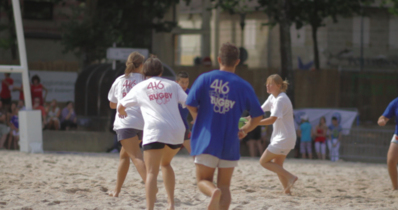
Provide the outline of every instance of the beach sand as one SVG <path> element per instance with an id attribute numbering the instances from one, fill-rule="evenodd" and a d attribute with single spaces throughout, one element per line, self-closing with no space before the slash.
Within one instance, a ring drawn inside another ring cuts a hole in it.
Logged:
<path id="1" fill-rule="evenodd" d="M 0 155 L 0 209 L 129 209 L 145 209 L 144 185 L 141 180 L 133 165 L 131 165 L 126 181 L 118 198 L 109 197 L 106 192 L 113 189 L 115 185 L 118 160 L 117 154 L 58 154 L 54 153 L 38 154 L 30 154 L 1 150 Z M 282 188 L 276 175 L 260 166 L 257 159 L 243 158 L 235 170 L 231 186 L 232 196 L 232 202 L 230 209 L 260 210 L 267 209 L 370 209 L 398 209 L 398 191 L 392 191 L 387 169 L 385 164 L 367 164 L 363 163 L 298 160 L 289 159 L 284 166 L 300 178 L 292 190 L 292 196 L 282 195 Z M 205 209 L 209 199 L 200 193 L 196 187 L 195 174 L 195 167 L 190 156 L 178 155 L 172 162 L 176 176 L 176 188 L 175 193 L 176 209 Z M 156 209 L 165 209 L 168 202 L 160 173 L 158 179 L 159 194 L 157 198 Z"/>

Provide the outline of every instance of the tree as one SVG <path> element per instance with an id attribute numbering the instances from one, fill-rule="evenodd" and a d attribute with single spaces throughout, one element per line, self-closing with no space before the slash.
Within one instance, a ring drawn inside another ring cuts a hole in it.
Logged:
<path id="1" fill-rule="evenodd" d="M 152 31 L 169 31 L 177 24 L 172 21 L 163 21 L 164 16 L 170 7 L 178 2 L 178 0 L 133 0 L 129 1 L 119 0 L 115 0 L 111 1 L 107 0 L 82 0 L 80 5 L 76 8 L 73 8 L 74 13 L 69 19 L 69 21 L 62 26 L 63 31 L 62 42 L 65 48 L 65 52 L 73 52 L 78 56 L 83 56 L 84 66 L 89 64 L 96 60 L 105 59 L 106 49 L 111 46 L 114 42 L 121 47 L 151 48 Z"/>
<path id="2" fill-rule="evenodd" d="M 292 60 L 292 53 L 290 31 L 290 27 L 293 22 L 297 16 L 297 10 L 293 9 L 297 3 L 297 0 L 258 0 L 259 5 L 258 9 L 263 11 L 268 15 L 269 19 L 268 25 L 273 26 L 279 24 L 280 36 L 280 45 L 281 67 L 281 74 L 282 78 L 289 80 L 291 87 L 294 87 L 294 80 Z M 289 88 L 287 93 L 294 104 L 294 88 Z"/>
<path id="3" fill-rule="evenodd" d="M 291 8 L 298 12 L 294 20 L 297 28 L 301 28 L 304 25 L 308 24 L 311 26 L 312 32 L 314 58 L 315 68 L 320 70 L 319 52 L 318 48 L 317 33 L 319 28 L 325 26 L 324 19 L 331 17 L 334 23 L 338 22 L 338 17 L 349 17 L 355 14 L 363 14 L 363 7 L 375 1 L 373 0 L 349 0 L 351 1 L 343 0 L 296 0 L 295 8 Z"/>

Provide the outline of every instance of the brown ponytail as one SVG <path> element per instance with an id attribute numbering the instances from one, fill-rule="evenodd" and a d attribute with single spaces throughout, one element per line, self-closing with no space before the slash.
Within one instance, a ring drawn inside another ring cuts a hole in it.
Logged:
<path id="1" fill-rule="evenodd" d="M 130 73 L 133 73 L 139 66 L 143 64 L 145 58 L 144 57 L 144 56 L 137 52 L 132 52 L 128 57 L 127 61 L 126 62 L 125 77 L 128 77 Z"/>

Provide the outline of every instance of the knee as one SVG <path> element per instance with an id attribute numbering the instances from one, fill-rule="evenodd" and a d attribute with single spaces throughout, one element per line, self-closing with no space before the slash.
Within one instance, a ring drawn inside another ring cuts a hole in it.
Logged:
<path id="1" fill-rule="evenodd" d="M 398 162 L 396 158 L 394 158 L 388 157 L 387 160 L 387 165 L 390 166 L 394 166 L 395 167 L 396 166 Z"/>
<path id="2" fill-rule="evenodd" d="M 267 162 L 261 158 L 260 158 L 259 162 L 261 166 L 264 166 L 262 167 L 267 168 L 267 163 L 269 162 Z"/>

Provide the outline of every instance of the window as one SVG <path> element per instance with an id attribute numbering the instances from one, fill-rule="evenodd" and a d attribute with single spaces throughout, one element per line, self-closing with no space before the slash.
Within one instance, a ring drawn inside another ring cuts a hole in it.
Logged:
<path id="1" fill-rule="evenodd" d="M 245 21 L 244 36 L 244 45 L 246 48 L 247 49 L 255 49 L 256 47 L 256 20 L 247 20 Z"/>
<path id="2" fill-rule="evenodd" d="M 176 41 L 175 52 L 175 65 L 186 65 L 191 66 L 195 64 L 194 59 L 201 56 L 201 35 L 199 34 L 193 34 L 191 35 L 180 35 L 176 36 L 175 41 Z"/>
<path id="3" fill-rule="evenodd" d="M 23 17 L 24 19 L 41 20 L 52 20 L 53 18 L 53 10 L 54 4 L 51 2 L 45 1 L 25 0 L 23 3 Z"/>

